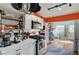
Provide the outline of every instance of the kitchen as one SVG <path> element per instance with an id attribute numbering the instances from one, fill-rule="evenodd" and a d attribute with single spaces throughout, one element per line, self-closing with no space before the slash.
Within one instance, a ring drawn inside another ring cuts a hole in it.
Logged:
<path id="1" fill-rule="evenodd" d="M 45 54 L 50 55 L 51 52 L 51 55 L 55 55 L 52 51 L 56 52 L 56 55 L 68 55 L 77 54 L 77 56 L 79 52 L 78 37 L 78 31 L 79 27 L 78 29 L 79 22 L 78 24 L 79 16 L 79 4 L 73 3 L 45 3 L 47 4 L 43 3 L 4 3 L 0 4 L 0 55 L 47 55 Z M 62 50 L 64 52 L 65 50 L 65 53 L 61 54 Z M 50 53 L 47 52 L 51 51 L 50 52 Z M 57 52 L 59 51 L 60 53 Z"/>
<path id="2" fill-rule="evenodd" d="M 0 13 L 1 13 L 0 16 L 1 14 L 0 21 L 0 55 L 38 55 L 39 53 L 39 46 L 40 48 L 42 44 L 42 42 L 40 46 L 39 43 L 38 44 L 37 39 L 39 40 L 39 38 L 38 38 L 39 36 L 40 37 L 39 34 L 39 32 L 42 28 L 43 30 L 44 25 L 43 27 L 43 22 L 42 18 L 40 18 L 32 14 L 27 13 L 25 14 L 23 13 L 28 12 L 28 9 L 27 9 L 23 9 L 24 8 L 24 7 L 21 6 L 23 5 L 19 3 L 13 3 L 15 4 L 11 3 L 11 4 L 6 3 L 2 3 L 4 4 L 0 4 L 0 10 L 1 8 Z M 40 10 L 38 9 L 32 10 L 33 6 L 30 7 L 30 12 L 36 12 Z M 27 5 L 29 5 L 28 2 L 27 4 L 23 4 L 25 6 L 25 7 L 26 8 L 27 8 Z M 39 5 L 37 4 L 39 3 L 35 4 L 34 5 L 39 7 L 40 9 Z M 8 7 L 6 10 L 6 6 Z M 18 8 L 16 7 L 17 5 L 18 7 Z M 18 9 L 19 7 L 20 9 Z M 36 37 L 34 36 L 38 36 Z"/>

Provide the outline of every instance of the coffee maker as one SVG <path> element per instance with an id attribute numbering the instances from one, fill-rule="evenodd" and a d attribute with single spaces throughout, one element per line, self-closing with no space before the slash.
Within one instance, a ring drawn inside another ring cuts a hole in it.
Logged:
<path id="1" fill-rule="evenodd" d="M 11 45 L 10 36 L 11 38 L 11 33 L 7 33 L 1 38 L 3 39 L 2 42 L 2 46 L 5 46 L 3 47 Z"/>
<path id="2" fill-rule="evenodd" d="M 20 38 L 18 34 L 19 33 L 14 33 L 14 43 L 19 43 L 20 41 L 20 39 L 18 38 Z"/>

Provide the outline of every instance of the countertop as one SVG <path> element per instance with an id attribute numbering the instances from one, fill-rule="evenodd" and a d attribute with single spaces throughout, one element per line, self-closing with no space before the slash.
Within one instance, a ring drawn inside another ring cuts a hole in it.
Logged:
<path id="1" fill-rule="evenodd" d="M 29 43 L 33 43 L 37 41 L 34 39 L 29 38 L 29 39 L 24 40 L 19 42 L 20 43 L 13 43 L 9 46 L 4 47 L 0 47 L 0 50 L 8 47 L 12 47 L 12 48 L 16 46 L 25 44 L 28 45 Z"/>

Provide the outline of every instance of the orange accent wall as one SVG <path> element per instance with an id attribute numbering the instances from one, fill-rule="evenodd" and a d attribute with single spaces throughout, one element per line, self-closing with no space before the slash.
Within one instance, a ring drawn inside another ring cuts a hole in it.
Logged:
<path id="1" fill-rule="evenodd" d="M 79 20 L 79 11 L 78 13 L 70 14 L 61 16 L 48 18 L 44 18 L 44 21 L 47 22 L 53 22 L 62 21 L 75 20 Z"/>
<path id="2" fill-rule="evenodd" d="M 43 19 L 45 18 L 38 13 L 34 13 L 31 15 L 34 15 Z"/>

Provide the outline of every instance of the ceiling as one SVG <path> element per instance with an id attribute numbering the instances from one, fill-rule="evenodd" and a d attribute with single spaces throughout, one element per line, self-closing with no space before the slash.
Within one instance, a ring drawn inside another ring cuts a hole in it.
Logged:
<path id="1" fill-rule="evenodd" d="M 0 3 L 0 9 L 5 11 L 7 13 L 17 15 L 24 14 L 21 12 L 16 10 L 12 7 L 10 3 Z"/>
<path id="2" fill-rule="evenodd" d="M 59 8 L 54 8 L 50 10 L 47 9 L 49 8 L 60 4 L 62 3 L 40 3 L 41 9 L 40 13 L 39 11 L 38 13 L 42 16 L 46 18 L 59 16 L 64 15 L 65 15 L 73 13 L 79 12 L 79 3 L 72 3 L 72 6 L 70 7 L 69 8 L 69 4 L 67 4 L 60 7 L 63 9 L 59 10 Z"/>
<path id="3" fill-rule="evenodd" d="M 40 7 L 41 5 L 41 10 L 37 13 L 40 15 L 46 18 L 54 17 L 64 15 L 73 13 L 78 12 L 79 12 L 79 3 L 72 3 L 72 5 L 73 6 L 69 7 L 69 4 L 67 4 L 61 7 L 63 9 L 61 10 L 57 9 L 59 8 L 53 8 L 55 9 L 48 10 L 48 8 L 61 4 L 62 3 L 39 3 Z M 6 11 L 7 13 L 18 14 L 23 14 L 18 11 L 16 11 L 11 7 L 10 3 L 0 3 L 0 9 L 2 9 Z"/>

